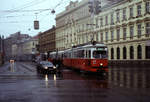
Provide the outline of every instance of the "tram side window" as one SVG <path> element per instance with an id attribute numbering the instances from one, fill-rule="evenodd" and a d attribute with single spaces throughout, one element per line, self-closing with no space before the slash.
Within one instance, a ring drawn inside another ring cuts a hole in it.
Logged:
<path id="1" fill-rule="evenodd" d="M 86 58 L 91 58 L 91 52 L 92 51 L 88 50 L 86 52 Z"/>
<path id="2" fill-rule="evenodd" d="M 69 51 L 67 58 L 71 58 L 71 53 Z"/>
<path id="3" fill-rule="evenodd" d="M 77 53 L 77 51 L 73 51 L 73 58 L 77 58 L 78 51 Z"/>
<path id="4" fill-rule="evenodd" d="M 91 58 L 91 50 L 89 50 L 89 58 Z"/>
<path id="5" fill-rule="evenodd" d="M 80 58 L 84 58 L 84 50 L 79 50 L 77 54 L 77 57 Z"/>
<path id="6" fill-rule="evenodd" d="M 85 58 L 88 58 L 88 51 L 85 51 Z"/>
<path id="7" fill-rule="evenodd" d="M 64 54 L 64 58 L 67 58 L 67 54 L 65 52 Z"/>
<path id="8" fill-rule="evenodd" d="M 66 58 L 69 58 L 69 54 L 68 52 Z"/>

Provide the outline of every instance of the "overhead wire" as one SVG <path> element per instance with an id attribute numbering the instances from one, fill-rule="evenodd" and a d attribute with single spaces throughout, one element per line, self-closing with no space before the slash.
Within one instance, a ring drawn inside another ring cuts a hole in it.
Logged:
<path id="1" fill-rule="evenodd" d="M 13 9 L 0 11 L 1 12 L 7 12 L 8 14 L 13 13 L 19 12 L 17 13 L 24 12 L 39 12 L 37 14 L 42 12 L 45 11 L 49 11 L 55 9 L 61 5 L 67 2 L 69 1 L 67 0 L 68 1 L 62 0 L 56 5 L 52 8 L 50 9 L 51 8 L 47 9 L 43 9 L 29 10 L 23 10 L 23 9 L 31 6 L 32 5 L 28 5 L 29 3 L 33 5 L 32 6 L 38 3 L 41 2 L 41 0 L 38 1 L 38 0 L 33 0 L 35 1 L 30 2 L 21 6 L 22 7 L 17 7 Z M 27 15 L 23 14 L 24 15 L 19 15 L 15 16 L 17 15 L 11 16 L 7 16 L 1 17 L 0 15 L 0 18 L 11 18 L 25 16 L 33 16 L 36 14 L 31 15 Z M 52 13 L 49 12 L 45 15 L 44 16 L 40 21 L 42 21 L 48 16 L 50 16 L 48 15 Z M 9 21 L 11 22 L 7 21 L 9 22 L 0 22 L 1 23 L 20 23 L 20 22 L 16 21 Z M 22 22 L 23 22 L 25 21 L 21 21 L 22 24 Z M 42 0 L 42 3 L 44 1 Z M 37 3 L 34 2 L 37 1 L 39 2 L 35 2 Z M 45 1 L 47 0 L 44 0 Z M 41 14 L 40 15 L 41 17 Z"/>
<path id="2" fill-rule="evenodd" d="M 9 14 L 11 14 L 16 12 L 31 12 L 32 11 L 33 12 L 33 11 L 39 11 L 39 10 L 25 10 L 23 11 L 22 9 L 24 9 L 32 6 L 32 7 L 42 2 L 46 1 L 46 0 L 34 0 L 35 1 L 30 2 L 15 8 L 9 10 L 3 10 L 3 11 L 0 11 L 0 12 L 3 12 L 3 13 L 8 13 L 4 15 L 1 15 L 1 16 L 5 16 Z M 42 11 L 46 10 L 46 9 L 44 9 Z M 22 11 L 21 10 L 22 10 Z"/>
<path id="3" fill-rule="evenodd" d="M 52 10 L 50 9 L 37 9 L 35 10 L 6 10 L 0 11 L 1 12 L 3 12 L 14 13 L 17 12 L 32 12 L 39 11 L 43 11 Z"/>

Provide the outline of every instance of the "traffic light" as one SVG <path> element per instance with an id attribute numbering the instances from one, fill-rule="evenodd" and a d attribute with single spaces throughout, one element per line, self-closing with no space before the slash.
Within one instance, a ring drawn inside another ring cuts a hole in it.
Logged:
<path id="1" fill-rule="evenodd" d="M 89 6 L 87 7 L 89 7 L 89 11 L 90 13 L 99 14 L 101 11 L 101 2 L 98 0 L 90 0 L 90 2 L 88 2 Z"/>
<path id="2" fill-rule="evenodd" d="M 94 2 L 95 6 L 95 12 L 93 13 L 98 14 L 101 12 L 101 2 L 98 0 L 97 0 Z"/>
<path id="3" fill-rule="evenodd" d="M 94 12 L 93 2 L 88 2 L 89 6 L 88 5 L 89 9 L 89 12 L 92 13 Z"/>

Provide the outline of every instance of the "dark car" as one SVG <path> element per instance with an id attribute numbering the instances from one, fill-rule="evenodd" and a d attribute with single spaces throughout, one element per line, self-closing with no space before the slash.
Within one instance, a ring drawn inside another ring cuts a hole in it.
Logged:
<path id="1" fill-rule="evenodd" d="M 41 73 L 56 73 L 56 66 L 52 65 L 54 64 L 48 61 L 42 61 L 38 63 L 37 66 L 37 71 Z"/>

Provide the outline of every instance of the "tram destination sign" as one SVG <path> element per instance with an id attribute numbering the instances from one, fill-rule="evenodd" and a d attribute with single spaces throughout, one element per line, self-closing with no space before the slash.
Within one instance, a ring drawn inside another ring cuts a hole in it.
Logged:
<path id="1" fill-rule="evenodd" d="M 102 47 L 98 47 L 100 48 L 97 48 L 97 50 L 104 50 L 106 49 Z"/>

